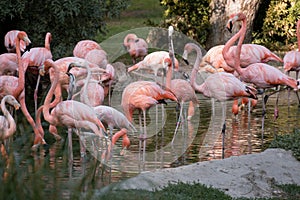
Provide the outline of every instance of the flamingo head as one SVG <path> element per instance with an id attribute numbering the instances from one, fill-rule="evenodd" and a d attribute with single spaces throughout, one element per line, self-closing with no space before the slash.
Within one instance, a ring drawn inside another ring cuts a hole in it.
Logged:
<path id="1" fill-rule="evenodd" d="M 46 74 L 47 71 L 48 73 L 49 69 L 50 68 L 54 65 L 54 61 L 52 59 L 48 59 L 46 60 L 45 60 L 43 65 L 39 67 L 39 73 L 42 77 L 43 76 Z"/>
<path id="2" fill-rule="evenodd" d="M 233 14 L 232 14 L 229 19 L 226 26 L 230 33 L 232 33 L 233 24 L 237 21 L 240 21 L 246 18 L 245 14 L 244 14 L 241 12 Z"/>
<path id="3" fill-rule="evenodd" d="M 11 95 L 7 95 L 6 97 L 5 95 L 5 100 L 8 104 L 12 105 L 17 111 L 20 107 L 20 106 L 19 102 L 15 99 L 15 97 Z"/>

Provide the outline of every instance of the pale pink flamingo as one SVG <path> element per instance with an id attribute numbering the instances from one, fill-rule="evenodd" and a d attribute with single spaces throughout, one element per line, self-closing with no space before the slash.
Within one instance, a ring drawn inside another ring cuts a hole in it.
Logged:
<path id="1" fill-rule="evenodd" d="M 105 130 L 105 128 L 101 122 L 97 117 L 93 109 L 89 106 L 77 101 L 69 100 L 64 101 L 60 102 L 52 109 L 50 114 L 49 108 L 51 107 L 50 103 L 55 89 L 59 81 L 59 70 L 51 59 L 47 59 L 44 63 L 44 70 L 46 71 L 52 67 L 55 71 L 55 75 L 54 80 L 51 84 L 51 87 L 48 92 L 44 102 L 43 113 L 45 120 L 49 122 L 50 124 L 49 128 L 49 132 L 54 135 L 58 135 L 56 126 L 60 125 L 65 126 L 69 128 L 85 128 L 94 132 L 93 133 L 103 138 L 103 134 L 101 130 Z"/>
<path id="2" fill-rule="evenodd" d="M 1 101 L 1 108 L 3 115 L 4 116 L 0 116 L 0 140 L 5 140 L 13 135 L 16 131 L 16 124 L 14 119 L 9 112 L 6 107 L 6 103 L 12 106 L 17 110 L 19 109 L 20 105 L 16 99 L 11 95 L 6 95 Z"/>
<path id="3" fill-rule="evenodd" d="M 183 107 L 185 102 L 189 102 L 189 107 L 188 118 L 186 119 L 190 120 L 194 114 L 194 106 L 198 105 L 198 100 L 195 91 L 191 85 L 187 80 L 179 79 L 172 79 L 173 71 L 173 64 L 172 59 L 174 59 L 174 53 L 172 35 L 174 31 L 173 27 L 171 25 L 169 28 L 169 52 L 170 58 L 166 58 L 165 62 L 168 63 L 168 69 L 166 77 L 166 89 L 168 89 L 172 91 L 172 92 L 176 97 L 178 101 L 178 103 L 180 107 L 180 112 L 177 124 L 172 142 L 173 142 L 176 135 L 179 123 L 182 118 L 183 120 Z M 202 55 L 201 50 L 198 48 L 192 47 L 193 43 L 189 43 L 185 45 L 184 49 L 185 53 L 183 54 L 187 54 L 192 51 L 190 50 L 194 48 L 197 52 L 197 58 L 195 59 L 200 59 L 201 61 Z"/>
<path id="4" fill-rule="evenodd" d="M 84 58 L 85 58 L 88 52 L 95 49 L 102 50 L 101 46 L 96 42 L 92 40 L 82 40 L 78 42 L 75 46 L 73 50 L 73 54 L 75 57 Z"/>
<path id="5" fill-rule="evenodd" d="M 163 90 L 159 85 L 154 82 L 148 81 L 136 81 L 138 82 L 133 82 L 126 86 L 122 94 L 122 98 L 121 105 L 124 111 L 124 114 L 131 123 L 133 120 L 133 114 L 134 110 L 138 109 L 138 110 L 143 112 L 144 130 L 144 134 L 141 133 L 143 136 L 144 141 L 143 146 L 143 152 L 145 153 L 147 133 L 146 126 L 146 111 L 151 107 L 159 103 L 163 103 L 165 99 L 169 99 L 177 102 L 177 98 L 175 96 L 172 92 Z M 140 129 L 142 133 L 142 128 L 140 115 L 139 114 L 140 122 Z M 143 161 L 145 161 L 145 154 L 143 154 Z"/>
<path id="6" fill-rule="evenodd" d="M 122 153 L 127 149 L 129 148 L 130 144 L 130 140 L 127 134 L 129 129 L 135 132 L 136 132 L 136 130 L 134 126 L 129 121 L 122 112 L 119 111 L 112 107 L 103 105 L 98 106 L 94 107 L 95 112 L 96 112 L 98 117 L 102 123 L 108 127 L 110 131 L 110 135 L 112 136 L 112 145 L 114 145 L 117 140 L 121 137 L 122 137 L 122 146 L 123 150 L 120 152 Z M 113 128 L 116 128 L 120 130 L 115 133 L 113 133 Z"/>
<path id="7" fill-rule="evenodd" d="M 38 88 L 40 80 L 40 76 L 38 72 L 38 68 L 43 65 L 45 60 L 48 59 L 52 59 L 52 55 L 50 47 L 51 39 L 52 41 L 52 36 L 50 32 L 47 32 L 46 36 L 45 37 L 44 47 L 35 47 L 30 49 L 30 51 L 26 51 L 22 56 L 22 59 L 24 67 L 24 71 L 26 72 L 28 67 L 28 71 L 33 74 L 38 75 L 35 91 L 34 89 L 34 97 L 35 111 L 35 115 L 36 117 L 37 107 L 37 96 Z"/>
<path id="8" fill-rule="evenodd" d="M 168 63 L 166 63 L 166 59 L 170 59 L 169 52 L 165 51 L 157 51 L 149 54 L 141 61 L 134 65 L 128 68 L 128 72 L 130 72 L 134 70 L 144 69 L 148 69 L 153 71 L 155 76 L 157 77 L 159 68 L 160 69 L 167 69 Z M 179 65 L 179 63 L 177 59 L 175 59 L 175 65 L 174 70 L 178 71 Z"/>
<path id="9" fill-rule="evenodd" d="M 242 21 L 242 26 L 238 33 L 237 33 L 229 40 L 228 40 L 223 49 L 222 53 L 225 60 L 227 64 L 237 71 L 239 75 L 241 80 L 248 83 L 252 83 L 259 88 L 264 89 L 275 87 L 281 85 L 286 85 L 293 88 L 293 89 L 298 90 L 298 81 L 288 76 L 283 73 L 278 69 L 274 67 L 264 63 L 254 63 L 249 65 L 245 68 L 241 68 L 240 54 L 241 52 L 242 43 L 244 39 L 246 31 L 246 16 L 242 13 L 238 13 L 232 15 L 229 20 L 227 25 L 230 29 L 235 21 Z M 229 53 L 229 48 L 239 39 L 235 54 Z M 265 113 L 265 101 L 263 98 L 263 116 Z"/>
<path id="10" fill-rule="evenodd" d="M 18 70 L 18 63 L 17 54 L 15 53 L 5 53 L 0 55 L 0 76 L 5 75 L 16 76 L 16 74 Z"/>
<path id="11" fill-rule="evenodd" d="M 300 20 L 297 21 L 297 26 L 296 31 L 297 37 L 298 51 L 290 51 L 286 53 L 283 59 L 284 65 L 284 69 L 288 76 L 291 70 L 292 71 L 296 71 L 296 79 L 298 79 L 300 67 Z M 288 101 L 290 98 L 290 91 L 288 91 Z M 297 92 L 298 99 L 299 103 L 300 101 L 299 97 Z"/>
<path id="12" fill-rule="evenodd" d="M 87 62 L 83 62 L 85 63 L 70 63 L 68 72 L 69 70 L 70 72 L 71 68 L 76 67 L 85 68 L 87 71 L 87 77 L 81 82 L 84 82 L 83 86 L 81 85 L 76 85 L 82 88 L 78 94 L 80 95 L 80 101 L 85 104 L 89 106 L 94 107 L 100 105 L 102 105 L 104 100 L 104 91 L 103 87 L 99 84 L 99 81 L 92 79 L 91 78 L 91 70 L 89 67 Z M 72 96 L 74 97 L 76 94 Z"/>
<path id="13" fill-rule="evenodd" d="M 142 38 L 138 38 L 137 35 L 130 33 L 125 36 L 123 44 L 126 49 L 129 53 L 129 54 L 131 57 L 134 65 L 136 62 L 137 58 L 141 58 L 142 61 L 144 58 L 148 53 L 148 46 L 147 42 L 143 39 Z"/>
<path id="14" fill-rule="evenodd" d="M 17 110 L 19 109 L 20 105 L 16 99 L 11 95 L 6 95 L 1 101 L 1 108 L 3 115 L 4 116 L 0 115 L 0 149 L 2 156 L 6 161 L 6 167 L 4 168 L 8 168 L 9 165 L 8 160 L 9 162 L 9 157 L 7 153 L 6 149 L 4 145 L 4 141 L 12 136 L 16 131 L 16 123 L 14 119 L 11 115 L 6 106 L 6 103 L 12 106 Z M 6 177 L 7 173 L 8 172 L 4 171 L 4 180 Z"/>
<path id="15" fill-rule="evenodd" d="M 274 61 L 282 63 L 283 61 L 280 57 L 275 54 L 265 47 L 261 45 L 253 44 L 243 44 L 242 46 L 240 58 L 241 58 L 241 67 L 246 67 L 251 64 L 256 63 L 266 63 L 270 61 Z M 225 45 L 218 45 L 214 47 L 213 47 L 207 52 L 203 58 L 201 63 L 200 64 L 200 71 L 206 71 L 212 73 L 223 71 L 230 72 L 228 73 L 233 73 L 234 71 L 235 70 L 226 63 L 222 54 L 223 49 Z M 235 46 L 231 46 L 233 47 L 230 47 L 229 53 L 233 53 L 235 52 L 237 47 Z"/>
<path id="16" fill-rule="evenodd" d="M 18 33 L 21 31 L 17 30 L 12 30 L 8 32 L 7 32 L 4 38 L 4 44 L 6 48 L 9 53 L 16 53 L 17 49 L 16 51 L 16 45 L 15 38 L 16 40 Z M 24 41 L 20 41 L 20 51 L 24 51 L 27 45 L 26 45 Z"/>
<path id="17" fill-rule="evenodd" d="M 204 82 L 200 86 L 196 82 L 196 75 L 198 71 L 198 68 L 200 61 L 196 60 L 192 71 L 191 78 L 191 83 L 196 92 L 202 93 L 206 97 L 213 98 L 219 100 L 222 104 L 222 115 L 223 121 L 222 136 L 222 145 L 223 149 L 222 154 L 222 158 L 224 158 L 224 146 L 225 130 L 226 126 L 225 119 L 226 106 L 225 101 L 229 100 L 233 100 L 238 98 L 243 97 L 257 98 L 256 93 L 257 95 L 257 90 L 254 88 L 245 84 L 238 79 L 233 74 L 225 72 L 221 72 L 215 73 L 207 77 Z M 185 58 L 185 56 L 182 57 Z"/>

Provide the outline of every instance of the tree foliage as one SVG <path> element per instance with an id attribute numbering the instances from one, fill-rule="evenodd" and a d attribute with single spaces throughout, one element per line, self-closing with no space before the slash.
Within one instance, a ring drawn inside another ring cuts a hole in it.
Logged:
<path id="1" fill-rule="evenodd" d="M 300 0 L 271 0 L 270 4 L 266 12 L 266 16 L 264 19 L 262 30 L 253 33 L 255 38 L 254 42 L 259 44 L 263 44 L 272 50 L 284 50 L 286 51 L 295 48 L 297 44 L 296 31 L 296 24 L 300 17 Z"/>
<path id="2" fill-rule="evenodd" d="M 210 13 L 209 4 L 210 0 L 187 0 L 183 1 L 175 0 L 160 0 L 161 4 L 166 7 L 164 15 L 165 17 L 164 26 L 168 26 L 170 25 L 174 26 L 176 30 L 178 30 L 196 40 L 201 44 L 205 44 L 206 39 L 208 34 L 209 22 L 209 17 Z"/>
<path id="3" fill-rule="evenodd" d="M 92 39 L 100 32 L 105 32 L 105 18 L 118 16 L 121 10 L 125 9 L 127 7 L 129 0 L 90 0 L 86 1 L 78 0 L 46 0 L 42 1 L 38 0 L 17 0 L 13 1 L 9 0 L 4 0 L 0 2 L 0 9 L 1 37 L 3 38 L 6 32 L 13 29 L 22 30 L 26 31 L 34 45 L 32 46 L 43 46 L 46 33 L 51 31 L 53 39 L 52 37 L 51 47 L 54 58 L 57 58 L 71 55 L 74 47 L 77 42 L 83 39 Z"/>

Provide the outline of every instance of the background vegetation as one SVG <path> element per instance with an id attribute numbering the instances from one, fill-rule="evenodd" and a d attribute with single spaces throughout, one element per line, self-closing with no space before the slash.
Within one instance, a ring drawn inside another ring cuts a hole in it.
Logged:
<path id="1" fill-rule="evenodd" d="M 86 1 L 78 0 L 44 0 L 46 1 L 33 0 L 29 1 L 25 0 L 3 0 L 0 3 L 0 37 L 3 45 L 3 39 L 6 32 L 13 29 L 25 30 L 31 38 L 34 46 L 43 46 L 46 32 L 51 32 L 53 36 L 52 46 L 54 59 L 72 54 L 72 49 L 78 41 L 89 38 L 100 42 L 112 35 L 127 30 L 143 26 L 156 26 L 167 27 L 173 25 L 178 30 L 194 39 L 203 46 L 213 46 L 205 44 L 212 32 L 210 20 L 213 7 L 219 4 L 224 7 L 224 0 L 188 0 L 184 1 L 172 0 L 149 0 L 145 1 L 129 0 L 90 0 Z M 296 22 L 300 17 L 300 1 L 296 0 L 256 0 L 260 3 L 259 12 L 254 23 L 252 43 L 263 44 L 272 50 L 280 50 L 285 51 L 296 48 Z M 0 52 L 5 52 L 5 48 L 1 45 Z M 126 8 L 126 12 L 120 13 L 125 10 Z"/>

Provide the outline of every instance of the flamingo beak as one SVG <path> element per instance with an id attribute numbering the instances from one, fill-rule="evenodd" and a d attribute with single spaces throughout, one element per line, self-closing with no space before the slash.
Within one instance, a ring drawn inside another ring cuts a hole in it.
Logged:
<path id="1" fill-rule="evenodd" d="M 18 103 L 14 104 L 15 111 L 16 109 L 17 111 L 20 107 L 20 104 Z"/>
<path id="2" fill-rule="evenodd" d="M 229 20 L 226 27 L 227 27 L 228 30 L 231 34 L 232 32 L 233 24 L 232 20 Z"/>
<path id="3" fill-rule="evenodd" d="M 39 67 L 39 74 L 42 76 L 44 76 L 46 72 L 44 68 L 44 65 L 43 65 Z"/>

